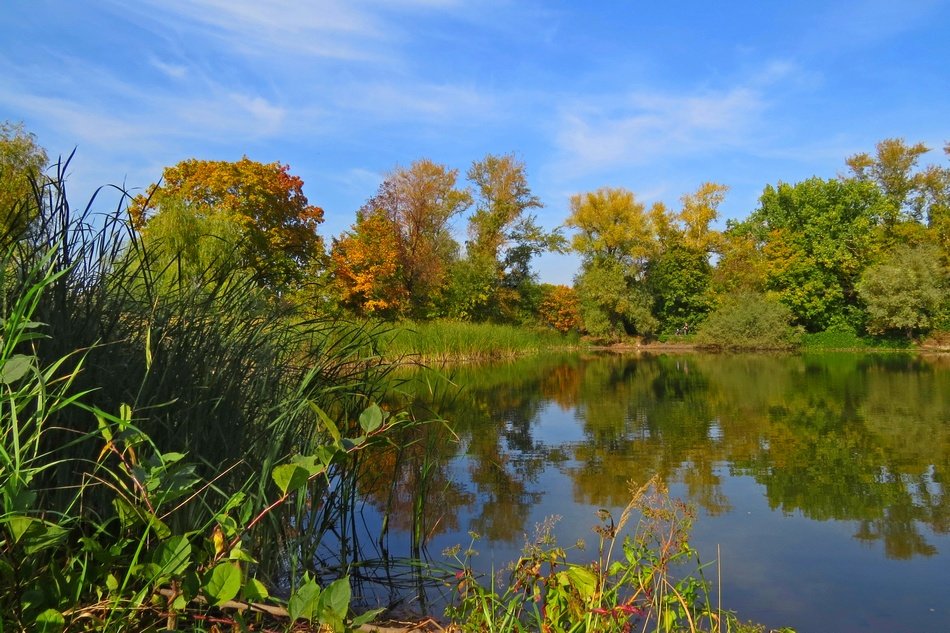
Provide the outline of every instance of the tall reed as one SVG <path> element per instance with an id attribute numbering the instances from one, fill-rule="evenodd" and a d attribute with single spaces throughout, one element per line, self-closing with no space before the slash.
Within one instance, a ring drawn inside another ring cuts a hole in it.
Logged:
<path id="1" fill-rule="evenodd" d="M 382 351 L 389 358 L 416 358 L 426 362 L 461 360 L 483 360 L 514 357 L 523 354 L 574 347 L 580 343 L 576 336 L 564 335 L 551 329 L 488 323 L 474 323 L 449 320 L 435 320 L 427 322 L 402 322 L 397 324 L 388 335 Z"/>

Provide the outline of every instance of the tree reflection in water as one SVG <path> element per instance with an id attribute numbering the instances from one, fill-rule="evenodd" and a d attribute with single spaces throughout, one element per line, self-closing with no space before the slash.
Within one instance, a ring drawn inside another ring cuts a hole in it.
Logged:
<path id="1" fill-rule="evenodd" d="M 658 475 L 668 484 L 681 484 L 691 500 L 711 516 L 730 512 L 733 506 L 723 490 L 723 467 L 733 476 L 749 475 L 763 488 L 771 509 L 820 521 L 855 521 L 855 538 L 869 542 L 882 541 L 885 556 L 900 559 L 937 553 L 926 533 L 947 534 L 950 505 L 944 488 L 950 466 L 950 371 L 945 360 L 896 355 L 588 355 L 542 356 L 494 366 L 465 366 L 443 371 L 459 389 L 447 387 L 435 403 L 422 401 L 449 422 L 417 429 L 389 452 L 367 463 L 379 475 L 362 492 L 380 512 L 389 513 L 392 528 L 417 533 L 422 538 L 473 530 L 492 541 L 517 542 L 528 531 L 531 509 L 545 495 L 562 493 L 544 489 L 539 480 L 548 468 L 569 475 L 571 502 L 595 506 L 624 506 L 629 483 Z M 574 417 L 577 427 L 567 440 L 550 428 L 544 414 L 553 408 Z"/>

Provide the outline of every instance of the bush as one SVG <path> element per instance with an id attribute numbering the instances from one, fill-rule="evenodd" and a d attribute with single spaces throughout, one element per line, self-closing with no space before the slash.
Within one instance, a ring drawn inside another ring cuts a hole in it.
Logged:
<path id="1" fill-rule="evenodd" d="M 801 344 L 801 330 L 791 324 L 792 314 L 788 307 L 759 293 L 742 292 L 728 296 L 710 315 L 700 328 L 696 338 L 697 344 L 715 347 L 738 349 L 789 349 Z"/>

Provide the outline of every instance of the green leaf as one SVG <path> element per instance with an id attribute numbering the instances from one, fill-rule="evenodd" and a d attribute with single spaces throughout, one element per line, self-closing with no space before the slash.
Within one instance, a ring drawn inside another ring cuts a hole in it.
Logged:
<path id="1" fill-rule="evenodd" d="M 365 612 L 354 618 L 351 623 L 351 627 L 354 629 L 358 628 L 375 620 L 376 617 L 386 610 L 385 608 L 379 608 Z"/>
<path id="2" fill-rule="evenodd" d="M 152 560 L 157 567 L 157 577 L 162 578 L 169 576 L 175 576 L 183 573 L 189 564 L 192 550 L 190 543 L 184 536 L 174 536 L 164 542 L 157 548 Z"/>
<path id="3" fill-rule="evenodd" d="M 24 516 L 14 516 L 6 519 L 14 543 L 22 545 L 24 553 L 31 555 L 59 544 L 67 536 L 67 530 L 55 524 L 42 520 Z"/>
<path id="4" fill-rule="evenodd" d="M 337 426 L 322 409 L 312 402 L 309 404 L 312 410 L 316 413 L 318 417 L 323 423 L 334 442 L 338 444 L 341 440 L 341 435 Z"/>
<path id="5" fill-rule="evenodd" d="M 303 618 L 310 622 L 314 619 L 317 614 L 317 609 L 321 591 L 319 586 L 314 579 L 307 579 L 305 583 L 302 585 L 292 594 L 288 603 L 288 613 L 292 622 L 299 618 Z"/>
<path id="6" fill-rule="evenodd" d="M 0 381 L 4 384 L 10 384 L 22 378 L 30 369 L 33 365 L 34 357 L 20 354 L 15 354 L 7 359 L 0 367 Z"/>
<path id="7" fill-rule="evenodd" d="M 314 455 L 297 455 L 292 458 L 291 463 L 304 468 L 311 477 L 321 472 L 325 469 L 323 465 L 317 463 L 318 456 Z"/>
<path id="8" fill-rule="evenodd" d="M 572 565 L 568 568 L 567 573 L 573 586 L 584 600 L 588 601 L 592 599 L 596 591 L 597 585 L 597 577 L 591 570 L 585 567 Z"/>
<path id="9" fill-rule="evenodd" d="M 274 481 L 283 494 L 287 494 L 291 490 L 295 490 L 305 484 L 309 477 L 307 470 L 296 464 L 284 464 L 274 468 L 272 472 L 272 477 Z"/>
<path id="10" fill-rule="evenodd" d="M 371 433 L 376 430 L 382 425 L 384 418 L 382 409 L 375 403 L 365 409 L 359 416 L 359 423 L 364 432 Z"/>
<path id="11" fill-rule="evenodd" d="M 50 633 L 63 631 L 66 623 L 65 619 L 61 613 L 54 609 L 47 609 L 39 614 L 36 618 L 35 622 L 36 626 L 36 631 L 43 633 Z"/>
<path id="12" fill-rule="evenodd" d="M 348 577 L 343 577 L 333 582 L 324 589 L 320 600 L 321 604 L 320 612 L 321 620 L 328 611 L 341 620 L 346 617 L 349 608 L 349 604 L 351 596 L 351 590 Z"/>
<path id="13" fill-rule="evenodd" d="M 244 587 L 244 598 L 249 601 L 261 601 L 266 600 L 269 596 L 267 588 L 262 582 L 254 578 L 249 578 Z"/>
<path id="14" fill-rule="evenodd" d="M 213 604 L 218 606 L 236 597 L 241 588 L 242 574 L 238 564 L 225 562 L 217 565 L 206 577 L 203 587 L 205 593 Z"/>
<path id="15" fill-rule="evenodd" d="M 238 545 L 230 550 L 228 554 L 229 560 L 233 560 L 251 563 L 258 563 L 250 554 L 246 552 Z"/>

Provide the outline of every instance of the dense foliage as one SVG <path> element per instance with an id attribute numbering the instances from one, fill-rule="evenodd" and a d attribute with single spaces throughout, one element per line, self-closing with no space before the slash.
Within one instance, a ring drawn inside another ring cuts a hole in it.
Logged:
<path id="1" fill-rule="evenodd" d="M 608 343 L 630 337 L 652 339 L 695 334 L 710 315 L 723 316 L 739 295 L 761 297 L 760 308 L 778 302 L 788 308 L 786 326 L 810 333 L 852 331 L 856 336 L 921 337 L 945 330 L 950 319 L 948 264 L 950 260 L 950 166 L 920 165 L 928 147 L 887 138 L 872 152 L 847 157 L 845 176 L 765 185 L 757 207 L 744 219 L 727 221 L 725 231 L 715 228 L 728 187 L 708 181 L 682 197 L 676 210 L 658 201 L 648 205 L 624 188 L 606 187 L 573 195 L 563 227 L 546 230 L 533 213 L 544 204 L 532 191 L 525 163 L 512 154 L 487 155 L 463 172 L 425 158 L 392 170 L 357 212 L 354 224 L 340 235 L 328 238 L 329 252 L 317 230 L 324 213 L 302 194 L 302 181 L 286 165 L 188 159 L 166 169 L 161 182 L 133 200 L 128 208 L 138 242 L 149 245 L 151 256 L 196 289 L 235 273 L 251 280 L 276 299 L 305 309 L 312 316 L 353 316 L 364 319 L 425 321 L 435 319 L 548 327 L 563 333 L 574 331 Z M 0 144 L 3 201 L 23 195 L 46 161 L 45 153 L 21 127 L 5 124 Z M 580 256 L 581 266 L 570 291 L 541 285 L 531 263 L 542 253 L 569 250 Z M 16 222 L 9 207 L 4 232 L 23 236 L 29 221 Z M 712 342 L 717 327 L 705 329 L 704 341 L 735 346 L 735 336 Z M 455 234 L 467 214 L 467 239 L 460 243 Z M 784 326 L 769 345 L 788 344 Z M 36 208 L 15 211 L 25 218 L 36 216 Z"/>

